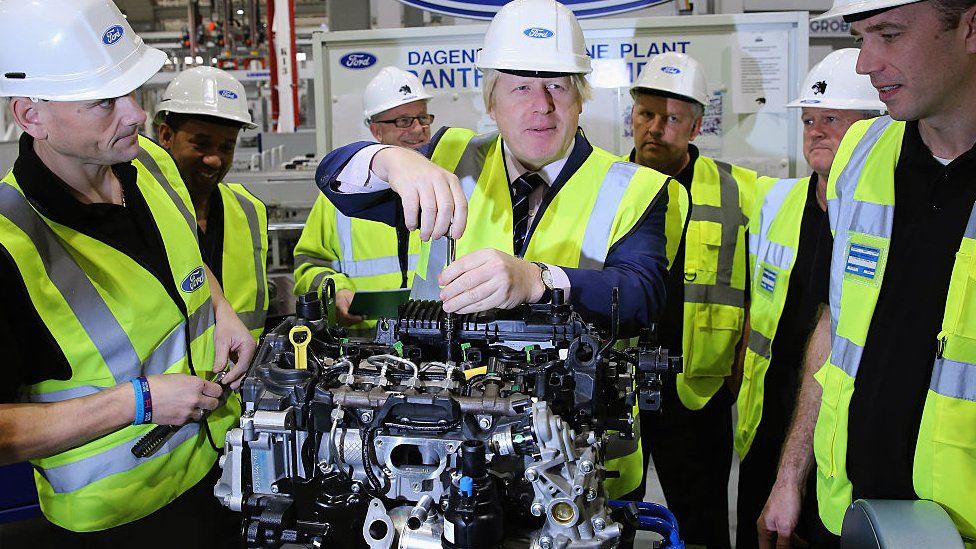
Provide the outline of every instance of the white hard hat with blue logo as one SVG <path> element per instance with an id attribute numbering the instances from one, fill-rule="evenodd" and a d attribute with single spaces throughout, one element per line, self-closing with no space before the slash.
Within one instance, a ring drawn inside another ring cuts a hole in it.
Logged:
<path id="1" fill-rule="evenodd" d="M 833 4 L 831 9 L 818 16 L 811 19 L 815 21 L 836 17 L 847 17 L 856 16 L 870 12 L 881 10 L 885 10 L 905 5 L 922 1 L 923 0 L 834 0 Z"/>
<path id="2" fill-rule="evenodd" d="M 643 68 L 637 80 L 631 89 L 632 96 L 642 90 L 674 95 L 692 102 L 696 102 L 704 106 L 708 105 L 708 93 L 704 72 L 700 64 L 693 58 L 683 53 L 671 52 L 666 52 L 654 56 Z"/>
<path id="3" fill-rule="evenodd" d="M 213 67 L 201 66 L 183 71 L 172 80 L 164 92 L 162 98 L 156 109 L 158 122 L 160 116 L 168 112 L 181 114 L 210 116 L 239 123 L 248 129 L 253 129 L 257 127 L 252 121 L 247 102 L 244 86 L 226 71 Z"/>
<path id="4" fill-rule="evenodd" d="M 81 101 L 114 98 L 127 95 L 143 84 L 161 68 L 167 58 L 164 52 L 147 46 L 134 31 L 111 0 L 0 0 L 0 97 L 22 96 L 54 101 Z"/>
<path id="5" fill-rule="evenodd" d="M 534 73 L 575 74 L 587 74 L 592 71 L 590 59 L 586 51 L 584 36 L 575 16 L 571 10 L 555 0 L 514 0 L 501 8 L 492 20 L 486 32 L 482 49 L 477 54 L 476 66 L 480 69 L 493 69 L 505 71 L 524 71 Z"/>

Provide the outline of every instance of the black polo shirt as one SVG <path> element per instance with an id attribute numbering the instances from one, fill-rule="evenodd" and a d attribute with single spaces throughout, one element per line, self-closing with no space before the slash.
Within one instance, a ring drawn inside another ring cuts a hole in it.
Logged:
<path id="1" fill-rule="evenodd" d="M 207 230 L 203 232 L 198 225 L 197 232 L 203 258 L 218 282 L 222 285 L 222 266 L 224 231 L 224 216 L 222 196 L 219 190 L 216 186 L 212 192 L 208 203 Z"/>
<path id="2" fill-rule="evenodd" d="M 942 324 L 953 263 L 976 199 L 976 149 L 972 149 L 945 166 L 936 160 L 919 135 L 917 122 L 908 122 L 895 175 L 895 210 L 891 241 L 879 298 L 870 326 L 849 409 L 847 475 L 853 483 L 853 498 L 917 499 L 912 482 L 913 461 L 922 412 L 936 353 L 936 339 Z M 830 263 L 829 232 L 818 248 L 818 269 L 826 273 Z M 828 300 L 826 276 L 821 276 L 817 291 L 823 303 Z"/>
<path id="3" fill-rule="evenodd" d="M 47 168 L 34 152 L 32 138 L 26 133 L 20 137 L 19 155 L 14 165 L 13 172 L 26 197 L 36 209 L 52 220 L 112 246 L 130 257 L 159 279 L 172 298 L 182 303 L 170 271 L 161 236 L 149 209 L 136 183 L 136 168 L 130 163 L 117 164 L 112 167 L 122 186 L 126 206 L 111 204 L 83 204 L 70 194 L 67 185 Z M 20 272 L 6 249 L 0 244 L 0 287 L 4 288 L 4 299 L 0 300 L 0 345 L 5 351 L 0 368 L 4 380 L 0 387 L 0 403 L 15 402 L 21 386 L 51 379 L 65 380 L 70 378 L 70 368 L 64 355 L 33 306 Z"/>

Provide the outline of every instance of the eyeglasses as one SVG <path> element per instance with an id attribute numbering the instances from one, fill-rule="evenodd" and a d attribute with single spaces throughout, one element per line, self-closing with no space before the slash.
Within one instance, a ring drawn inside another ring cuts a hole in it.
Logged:
<path id="1" fill-rule="evenodd" d="M 415 117 L 407 116 L 399 117 L 392 120 L 375 120 L 374 123 L 383 123 L 394 124 L 397 128 L 404 129 L 410 128 L 413 124 L 413 120 L 417 120 L 422 126 L 428 126 L 434 121 L 434 115 L 430 114 L 424 114 L 426 115 L 413 116 Z"/>

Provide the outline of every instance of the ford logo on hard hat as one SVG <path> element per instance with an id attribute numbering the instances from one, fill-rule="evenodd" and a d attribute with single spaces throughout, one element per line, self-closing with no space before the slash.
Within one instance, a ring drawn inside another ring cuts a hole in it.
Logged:
<path id="1" fill-rule="evenodd" d="M 103 34 L 102 40 L 105 45 L 111 45 L 117 42 L 121 39 L 124 34 L 124 28 L 120 25 L 115 25 L 108 28 Z"/>
<path id="2" fill-rule="evenodd" d="M 219 95 L 228 99 L 229 99 L 233 100 L 238 98 L 237 94 L 230 90 L 224 89 L 222 89 L 218 91 Z"/>
<path id="3" fill-rule="evenodd" d="M 663 66 L 660 70 L 665 73 L 674 75 L 682 72 L 679 68 L 672 66 Z"/>
<path id="4" fill-rule="evenodd" d="M 357 70 L 367 68 L 373 65 L 377 62 L 376 56 L 366 52 L 352 52 L 347 54 L 340 59 L 340 64 L 344 67 Z"/>
<path id="5" fill-rule="evenodd" d="M 531 27 L 524 30 L 523 32 L 527 37 L 532 38 L 543 39 L 552 37 L 554 34 L 554 32 L 548 29 L 539 27 Z"/>
<path id="6" fill-rule="evenodd" d="M 206 282 L 206 275 L 203 267 L 201 265 L 189 273 L 183 280 L 181 284 L 181 289 L 186 293 L 192 293 L 200 287 Z"/>

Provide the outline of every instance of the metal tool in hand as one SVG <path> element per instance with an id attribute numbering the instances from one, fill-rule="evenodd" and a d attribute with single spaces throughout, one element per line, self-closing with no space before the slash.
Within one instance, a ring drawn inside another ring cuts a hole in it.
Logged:
<path id="1" fill-rule="evenodd" d="M 178 431 L 185 426 L 163 425 L 158 425 L 136 442 L 131 449 L 132 454 L 138 458 L 146 458 L 151 456 L 155 453 Z M 213 380 L 214 383 L 220 384 L 230 367 L 229 365 L 225 370 L 218 373 Z M 205 421 L 212 412 L 208 410 L 204 410 L 199 421 L 190 423 L 197 423 Z"/>
<path id="2" fill-rule="evenodd" d="M 295 369 L 300 370 L 307 370 L 307 348 L 311 340 L 311 331 L 307 326 L 299 325 L 292 327 L 289 333 L 289 340 L 293 346 L 295 359 Z"/>

